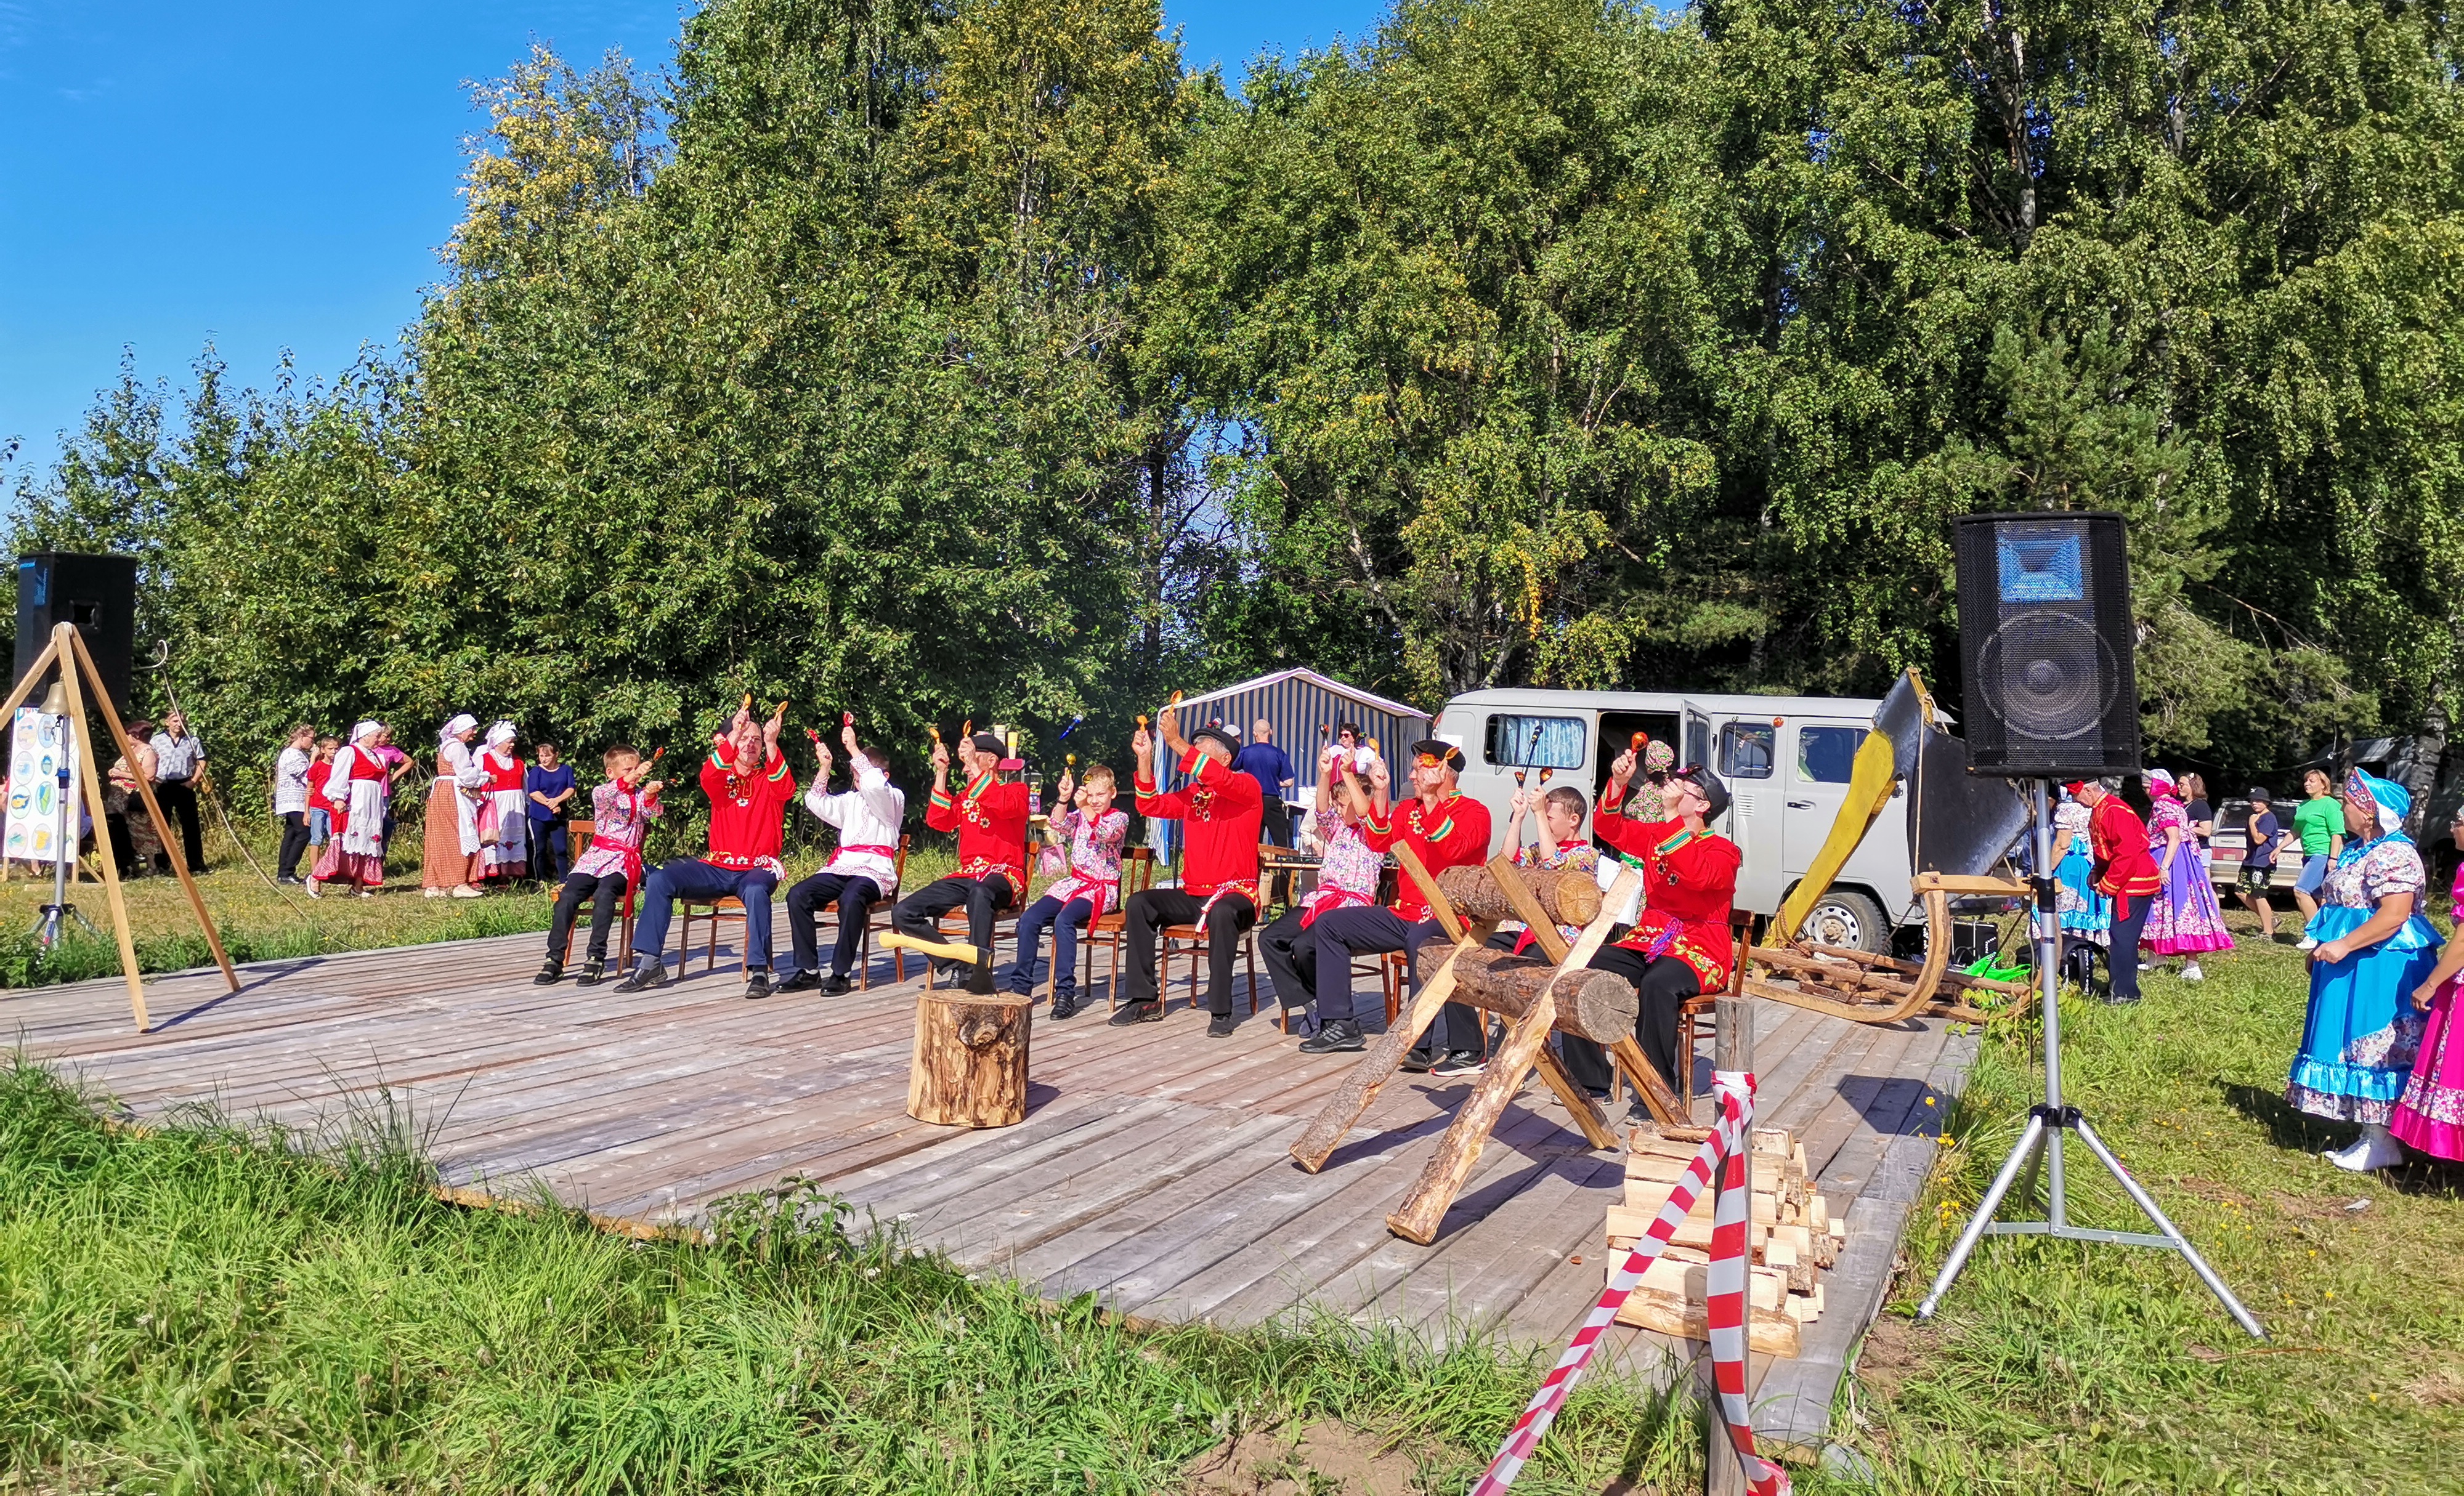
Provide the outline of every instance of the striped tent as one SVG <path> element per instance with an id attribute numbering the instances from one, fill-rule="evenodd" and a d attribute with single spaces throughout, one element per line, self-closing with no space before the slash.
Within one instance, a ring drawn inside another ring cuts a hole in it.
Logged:
<path id="1" fill-rule="evenodd" d="M 1408 705 L 1354 688 L 1306 669 L 1293 668 L 1184 698 L 1178 705 L 1183 733 L 1212 722 L 1234 729 L 1243 743 L 1250 740 L 1252 724 L 1263 717 L 1273 725 L 1275 740 L 1291 759 L 1299 778 L 1289 796 L 1303 808 L 1314 799 L 1317 750 L 1330 739 L 1337 723 L 1352 722 L 1391 756 L 1430 734 L 1431 717 Z M 1177 823 L 1149 822 L 1149 836 L 1167 862 L 1177 844 Z M 1154 769 L 1160 783 L 1173 788 L 1182 782 L 1158 742 Z"/>

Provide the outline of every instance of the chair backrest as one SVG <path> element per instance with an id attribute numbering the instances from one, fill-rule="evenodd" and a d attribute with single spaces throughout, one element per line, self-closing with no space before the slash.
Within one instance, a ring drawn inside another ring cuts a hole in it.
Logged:
<path id="1" fill-rule="evenodd" d="M 1749 953 L 1750 949 L 1755 916 L 1750 911 L 1732 909 L 1729 922 L 1733 940 L 1733 957 L 1726 990 L 1727 996 L 1741 995 Z"/>
<path id="2" fill-rule="evenodd" d="M 912 839 L 912 834 L 901 834 L 893 861 L 893 875 L 895 880 L 903 885 L 904 879 L 904 868 Z"/>
<path id="3" fill-rule="evenodd" d="M 567 823 L 568 846 L 577 839 L 584 843 L 595 835 L 595 820 L 572 820 Z"/>
<path id="4" fill-rule="evenodd" d="M 1124 895 L 1147 891 L 1152 888 L 1155 868 L 1155 855 L 1153 848 L 1141 847 L 1130 850 L 1127 854 L 1127 866 L 1124 870 Z"/>

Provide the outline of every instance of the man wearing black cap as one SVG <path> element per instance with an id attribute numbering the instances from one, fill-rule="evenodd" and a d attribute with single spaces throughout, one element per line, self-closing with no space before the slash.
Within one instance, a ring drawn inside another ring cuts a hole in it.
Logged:
<path id="1" fill-rule="evenodd" d="M 999 912 L 1017 905 L 1027 886 L 1025 863 L 1030 793 L 1023 783 L 998 781 L 1004 746 L 997 734 L 977 733 L 959 743 L 957 754 L 965 785 L 954 798 L 947 781 L 951 756 L 947 745 L 936 741 L 932 757 L 935 780 L 926 817 L 929 828 L 958 833 L 957 871 L 898 901 L 891 921 L 901 933 L 922 939 L 940 941 L 938 920 L 948 912 L 963 905 L 967 909 L 970 943 L 988 955 Z M 953 974 L 948 963 L 939 963 L 945 975 Z"/>
<path id="2" fill-rule="evenodd" d="M 1338 909 L 1320 916 L 1310 927 L 1318 1031 L 1298 1046 L 1309 1054 L 1362 1050 L 1366 1040 L 1353 1016 L 1352 959 L 1355 955 L 1405 952 L 1413 989 L 1419 987 L 1418 951 L 1426 940 L 1448 937 L 1415 881 L 1405 874 L 1397 883 L 1397 898 L 1390 906 Z M 1391 809 L 1385 803 L 1389 775 L 1381 759 L 1371 765 L 1375 794 L 1364 840 L 1380 851 L 1400 844 L 1411 847 L 1432 876 L 1447 867 L 1482 865 L 1487 855 L 1492 823 L 1485 805 L 1460 793 L 1457 780 L 1464 759 L 1460 748 L 1440 738 L 1416 744 L 1411 781 L 1415 798 Z M 1461 1003 L 1445 1006 L 1443 1049 L 1407 1067 L 1446 1075 L 1477 1073 L 1481 1067 L 1478 1014 Z M 1284 994 L 1287 1008 L 1297 1005 L 1297 994 Z"/>
<path id="3" fill-rule="evenodd" d="M 1707 823 L 1727 810 L 1730 796 L 1717 777 L 1700 764 L 1671 774 L 1661 793 L 1667 819 L 1647 823 L 1614 813 L 1622 802 L 1635 769 L 1635 755 L 1629 750 L 1615 760 L 1595 825 L 1599 835 L 1642 869 L 1644 903 L 1632 929 L 1619 942 L 1600 948 L 1589 966 L 1616 973 L 1635 985 L 1640 998 L 1635 1038 L 1663 1080 L 1677 1081 L 1677 1028 L 1682 1007 L 1690 998 L 1725 989 L 1735 956 L 1728 924 L 1742 853 L 1733 842 L 1709 830 Z M 1613 1071 L 1601 1045 L 1569 1034 L 1561 1038 L 1562 1059 L 1571 1078 L 1597 1093 L 1608 1090 Z"/>
<path id="4" fill-rule="evenodd" d="M 1229 768 L 1240 745 L 1235 736 L 1218 724 L 1199 728 L 1194 740 L 1179 736 L 1177 711 L 1168 706 L 1157 715 L 1156 728 L 1190 784 L 1182 790 L 1162 794 L 1153 778 L 1152 737 L 1143 726 L 1133 736 L 1136 803 L 1141 816 L 1183 821 L 1185 847 L 1178 888 L 1147 890 L 1132 895 L 1123 907 L 1129 955 L 1121 991 L 1129 1000 L 1110 1020 L 1116 1026 L 1161 1020 L 1162 1006 L 1157 987 L 1156 933 L 1168 924 L 1202 926 L 1208 937 L 1210 1036 L 1226 1037 L 1233 1032 L 1231 984 L 1240 934 L 1256 921 L 1259 906 L 1259 839 L 1264 799 L 1256 779 Z"/>

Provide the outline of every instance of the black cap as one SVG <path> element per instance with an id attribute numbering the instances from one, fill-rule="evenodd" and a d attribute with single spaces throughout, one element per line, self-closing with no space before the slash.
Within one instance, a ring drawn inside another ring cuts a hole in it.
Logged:
<path id="1" fill-rule="evenodd" d="M 1446 767 L 1460 773 L 1465 764 L 1464 757 L 1460 749 L 1453 744 L 1434 738 L 1419 741 L 1413 746 L 1416 761 L 1419 756 L 1433 756 Z"/>
<path id="2" fill-rule="evenodd" d="M 976 752 L 1000 758 L 1007 753 L 1007 745 L 1000 736 L 989 732 L 978 732 L 968 740 Z"/>
<path id="3" fill-rule="evenodd" d="M 1707 802 L 1705 821 L 1715 820 L 1728 808 L 1731 799 L 1729 793 L 1717 776 L 1702 764 L 1693 764 L 1676 771 L 1670 778 L 1683 781 L 1694 786 Z"/>
<path id="4" fill-rule="evenodd" d="M 1235 735 L 1220 724 L 1211 723 L 1196 730 L 1191 736 L 1192 744 L 1211 744 L 1220 748 L 1221 757 L 1227 762 L 1240 752 L 1241 744 Z"/>
<path id="5" fill-rule="evenodd" d="M 2249 790 L 2246 798 L 2255 803 L 2266 803 L 2272 801 L 2271 791 L 2262 786 L 2254 786 Z"/>

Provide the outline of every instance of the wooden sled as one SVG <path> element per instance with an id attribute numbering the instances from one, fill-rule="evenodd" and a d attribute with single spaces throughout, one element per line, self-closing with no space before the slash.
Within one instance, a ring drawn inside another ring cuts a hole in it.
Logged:
<path id="1" fill-rule="evenodd" d="M 1922 1014 L 1979 1023 L 2022 1011 L 2035 993 L 2032 985 L 1968 976 L 1947 970 L 1950 948 L 1949 898 L 1954 895 L 2031 896 L 2031 886 L 2015 879 L 1924 872 L 1911 882 L 1925 908 L 1928 931 L 1925 960 L 1920 964 L 1868 952 L 1798 939 L 1777 948 L 1750 947 L 1743 992 L 1860 1023 L 1892 1024 Z M 1969 993 L 1993 993 L 2009 1001 L 1988 1012 L 1959 999 Z"/>

